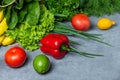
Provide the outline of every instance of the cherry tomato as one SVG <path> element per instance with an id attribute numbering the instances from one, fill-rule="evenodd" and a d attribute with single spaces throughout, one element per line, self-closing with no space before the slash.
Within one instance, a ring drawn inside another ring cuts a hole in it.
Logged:
<path id="1" fill-rule="evenodd" d="M 89 29 L 90 27 L 90 20 L 88 16 L 84 14 L 77 14 L 73 16 L 71 21 L 72 25 L 76 30 L 85 31 Z"/>
<path id="2" fill-rule="evenodd" d="M 13 47 L 7 50 L 5 54 L 4 59 L 7 65 L 11 67 L 19 67 L 23 65 L 26 60 L 26 58 L 27 56 L 25 51 L 23 51 L 25 50 L 17 46 L 16 46 L 14 47 Z"/>

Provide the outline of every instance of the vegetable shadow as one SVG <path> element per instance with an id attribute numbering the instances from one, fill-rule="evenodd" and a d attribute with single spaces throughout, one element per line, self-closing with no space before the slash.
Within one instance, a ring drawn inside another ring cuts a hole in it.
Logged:
<path id="1" fill-rule="evenodd" d="M 89 30 L 92 30 L 96 28 L 94 27 L 98 27 L 94 24 L 93 25 L 91 21 L 91 24 Z"/>

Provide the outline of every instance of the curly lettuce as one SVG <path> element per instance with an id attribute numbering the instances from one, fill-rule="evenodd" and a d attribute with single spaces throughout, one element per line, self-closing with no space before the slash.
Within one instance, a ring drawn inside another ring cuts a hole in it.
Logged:
<path id="1" fill-rule="evenodd" d="M 54 13 L 54 14 L 56 18 L 55 19 L 59 21 L 62 21 L 71 20 L 71 18 L 74 14 L 82 12 L 80 11 L 83 6 L 84 5 L 86 0 L 44 0 L 44 3 L 49 10 L 53 13 Z"/>
<path id="2" fill-rule="evenodd" d="M 11 30 L 7 30 L 6 34 L 7 36 L 11 36 L 12 38 L 16 40 L 17 44 L 18 43 L 23 47 L 28 50 L 32 51 L 37 49 L 41 46 L 39 44 L 39 40 L 40 40 L 47 34 L 54 29 L 54 16 L 51 12 L 47 10 L 45 6 L 41 6 L 40 11 L 40 16 L 38 25 L 32 25 L 32 26 L 26 21 L 18 25 L 18 27 L 15 27 L 17 28 Z"/>

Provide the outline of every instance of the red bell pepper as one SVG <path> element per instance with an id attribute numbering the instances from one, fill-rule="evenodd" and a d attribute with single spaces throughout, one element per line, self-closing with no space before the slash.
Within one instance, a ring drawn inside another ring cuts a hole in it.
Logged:
<path id="1" fill-rule="evenodd" d="M 42 44 L 40 48 L 41 51 L 52 56 L 57 59 L 63 58 L 66 54 L 68 51 L 72 51 L 80 54 L 84 56 L 90 57 L 97 56 L 102 56 L 98 54 L 90 54 L 85 52 L 81 52 L 75 49 L 74 47 L 70 46 L 69 45 L 69 40 L 67 36 L 62 34 L 50 33 L 52 34 L 49 34 L 44 37 L 40 40 L 41 45 Z"/>
<path id="2" fill-rule="evenodd" d="M 52 33 L 53 34 L 49 34 L 44 37 L 40 42 L 42 43 L 42 46 L 40 47 L 41 51 L 45 52 L 43 53 L 48 53 L 48 54 L 53 56 L 55 58 L 60 58 L 64 57 L 64 56 L 67 52 L 67 50 L 63 50 L 62 47 L 63 46 L 67 48 L 69 43 L 69 42 L 68 38 L 64 35 L 60 34 L 56 34 Z"/>

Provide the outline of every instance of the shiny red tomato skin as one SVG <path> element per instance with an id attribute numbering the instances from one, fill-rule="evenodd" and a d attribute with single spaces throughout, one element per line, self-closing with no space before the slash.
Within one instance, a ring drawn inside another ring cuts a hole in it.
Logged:
<path id="1" fill-rule="evenodd" d="M 11 67 L 19 67 L 23 65 L 25 63 L 26 59 L 27 56 L 25 51 L 23 51 L 25 50 L 17 46 L 16 46 L 14 47 L 13 47 L 7 50 L 7 52 L 5 54 L 4 59 L 7 65 Z"/>
<path id="2" fill-rule="evenodd" d="M 73 16 L 71 21 L 72 25 L 76 30 L 85 31 L 89 29 L 90 27 L 90 20 L 88 16 L 84 14 L 77 14 Z"/>

